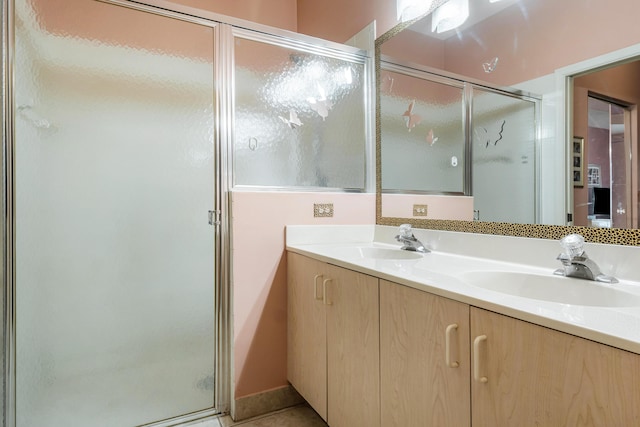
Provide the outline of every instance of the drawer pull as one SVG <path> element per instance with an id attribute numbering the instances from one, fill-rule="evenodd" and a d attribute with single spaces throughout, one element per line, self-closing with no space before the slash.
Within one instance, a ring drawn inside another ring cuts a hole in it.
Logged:
<path id="1" fill-rule="evenodd" d="M 457 330 L 458 326 L 457 324 L 451 324 L 447 326 L 445 334 L 445 355 L 446 365 L 451 368 L 455 368 L 459 367 L 459 361 L 451 361 L 451 336 L 453 331 Z"/>
<path id="2" fill-rule="evenodd" d="M 488 339 L 486 335 L 480 335 L 475 338 L 474 343 L 474 380 L 478 382 L 484 383 L 488 382 L 488 377 L 480 375 L 480 367 L 481 363 L 480 354 L 480 344 Z"/>
<path id="3" fill-rule="evenodd" d="M 329 278 L 330 279 L 325 279 L 323 282 L 323 303 L 326 305 L 332 305 L 332 303 L 329 299 L 328 296 L 328 292 L 327 288 L 328 288 L 327 284 L 333 280 Z"/>

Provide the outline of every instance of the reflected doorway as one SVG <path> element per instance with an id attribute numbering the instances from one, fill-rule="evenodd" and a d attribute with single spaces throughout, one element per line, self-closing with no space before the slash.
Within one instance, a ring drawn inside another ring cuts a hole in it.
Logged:
<path id="1" fill-rule="evenodd" d="M 587 189 L 588 205 L 587 225 L 591 226 L 607 228 L 629 228 L 631 224 L 631 208 L 629 210 L 631 162 L 630 138 L 624 137 L 629 133 L 630 121 L 630 112 L 627 107 L 598 97 L 594 94 L 588 97 L 588 142 L 585 152 L 586 156 L 585 161 L 587 169 L 585 185 Z"/>
<path id="2" fill-rule="evenodd" d="M 572 155 L 573 185 L 573 214 L 574 225 L 607 228 L 638 228 L 638 131 L 637 106 L 640 101 L 640 84 L 636 77 L 640 71 L 640 59 L 586 72 L 573 77 L 573 127 L 574 143 L 581 138 L 585 139 L 581 156 Z"/>

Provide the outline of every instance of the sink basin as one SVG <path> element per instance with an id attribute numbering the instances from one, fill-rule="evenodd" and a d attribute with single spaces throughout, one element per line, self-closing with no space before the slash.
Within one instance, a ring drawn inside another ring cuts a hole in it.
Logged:
<path id="1" fill-rule="evenodd" d="M 415 260 L 423 258 L 423 254 L 399 249 L 400 248 L 365 247 L 349 247 L 347 248 L 340 248 L 335 252 L 340 252 L 340 255 L 351 258 L 385 260 Z"/>
<path id="2" fill-rule="evenodd" d="M 461 279 L 468 284 L 490 290 L 520 297 L 572 305 L 608 307 L 635 307 L 640 306 L 640 296 L 614 288 L 609 285 L 585 280 L 550 275 L 541 275 L 517 272 L 489 271 L 476 271 L 462 274 Z"/>
<path id="3" fill-rule="evenodd" d="M 397 249 L 384 248 L 370 247 L 361 247 L 360 250 L 361 256 L 364 258 L 381 259 L 420 259 L 423 255 L 420 253 L 409 251 Z"/>

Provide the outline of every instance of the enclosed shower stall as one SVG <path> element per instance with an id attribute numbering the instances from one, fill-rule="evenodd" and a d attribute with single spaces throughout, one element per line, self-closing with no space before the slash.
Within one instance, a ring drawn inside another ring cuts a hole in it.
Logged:
<path id="1" fill-rule="evenodd" d="M 208 211 L 215 210 L 216 189 L 214 79 L 215 27 L 129 7 L 88 0 L 16 0 L 15 5 L 14 122 L 13 183 L 15 266 L 15 421 L 17 426 L 114 426 L 139 425 L 214 409 L 216 228 L 208 223 Z"/>

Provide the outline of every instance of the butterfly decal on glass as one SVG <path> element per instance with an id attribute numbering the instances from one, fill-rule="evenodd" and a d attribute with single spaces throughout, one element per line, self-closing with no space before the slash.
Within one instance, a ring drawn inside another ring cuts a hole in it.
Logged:
<path id="1" fill-rule="evenodd" d="M 288 119 L 282 116 L 278 116 L 280 120 L 281 120 L 285 123 L 292 129 L 294 129 L 298 127 L 303 125 L 296 112 L 292 108 L 289 112 L 289 117 Z"/>
<path id="2" fill-rule="evenodd" d="M 474 130 L 475 135 L 478 140 L 487 147 L 492 143 L 494 146 L 503 139 L 503 134 L 506 122 L 506 120 L 502 120 L 502 122 L 497 122 L 489 129 L 483 127 L 479 127 Z"/>
<path id="3" fill-rule="evenodd" d="M 327 98 L 325 91 L 318 83 L 317 86 L 319 96 L 317 99 L 313 97 L 306 98 L 309 103 L 311 108 L 311 109 L 315 111 L 322 117 L 323 121 L 328 117 L 328 114 L 333 105 Z"/>
<path id="4" fill-rule="evenodd" d="M 402 115 L 405 121 L 406 126 L 409 132 L 417 125 L 422 121 L 421 115 L 413 114 L 413 110 L 415 105 L 415 99 L 409 105 L 406 111 Z"/>
<path id="5" fill-rule="evenodd" d="M 482 65 L 485 73 L 489 73 L 493 72 L 496 68 L 498 63 L 499 58 L 498 57 L 494 57 L 491 61 L 483 63 Z"/>
<path id="6" fill-rule="evenodd" d="M 433 129 L 430 129 L 426 137 L 426 141 L 428 142 L 430 146 L 432 146 L 437 142 L 439 138 L 434 135 L 434 133 Z"/>
<path id="7" fill-rule="evenodd" d="M 393 88 L 394 80 L 391 76 L 387 75 L 382 78 L 381 85 L 381 91 L 384 93 L 392 93 Z"/>

